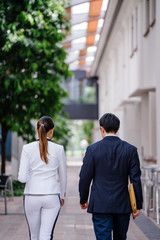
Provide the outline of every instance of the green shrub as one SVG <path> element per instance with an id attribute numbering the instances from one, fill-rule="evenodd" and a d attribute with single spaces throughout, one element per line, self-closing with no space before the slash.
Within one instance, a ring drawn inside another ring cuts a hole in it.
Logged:
<path id="1" fill-rule="evenodd" d="M 13 180 L 13 190 L 14 196 L 23 196 L 24 189 L 25 183 L 22 183 L 17 180 Z"/>

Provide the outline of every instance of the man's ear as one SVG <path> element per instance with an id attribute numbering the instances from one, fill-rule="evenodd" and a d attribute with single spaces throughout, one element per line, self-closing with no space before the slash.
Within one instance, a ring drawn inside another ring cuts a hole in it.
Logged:
<path id="1" fill-rule="evenodd" d="M 102 132 L 103 132 L 104 134 L 105 130 L 102 126 L 100 127 Z"/>

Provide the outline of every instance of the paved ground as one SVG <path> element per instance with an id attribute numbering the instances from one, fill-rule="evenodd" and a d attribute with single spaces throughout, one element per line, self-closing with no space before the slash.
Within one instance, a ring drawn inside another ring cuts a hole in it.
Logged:
<path id="1" fill-rule="evenodd" d="M 79 206 L 78 189 L 78 176 L 80 168 L 80 162 L 78 158 L 73 160 L 68 161 L 68 180 L 67 197 L 65 203 L 65 205 L 62 209 L 55 229 L 54 240 L 95 240 L 91 219 L 91 215 L 81 210 Z M 13 201 L 8 201 L 8 215 L 0 215 L 0 240 L 28 240 L 28 227 L 26 223 L 25 218 L 23 214 L 23 197 L 15 197 Z M 137 219 L 135 221 L 131 220 L 129 229 L 128 234 L 128 240 L 160 240 L 160 228 L 156 225 L 154 221 L 148 218 L 147 219 L 143 214 Z M 0 201 L 0 213 L 4 213 L 4 207 L 2 199 Z"/>

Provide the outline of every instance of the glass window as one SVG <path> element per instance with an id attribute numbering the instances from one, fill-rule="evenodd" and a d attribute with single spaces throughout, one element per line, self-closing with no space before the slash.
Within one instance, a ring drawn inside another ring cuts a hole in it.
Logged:
<path id="1" fill-rule="evenodd" d="M 155 23 L 156 9 L 156 1 L 154 0 L 150 0 L 150 26 L 153 26 L 154 22 Z"/>
<path id="2" fill-rule="evenodd" d="M 144 5 L 145 3 L 144 8 L 145 6 L 144 11 L 145 9 L 144 14 L 144 37 L 146 37 L 148 35 L 149 31 L 149 0 L 145 0 Z"/>

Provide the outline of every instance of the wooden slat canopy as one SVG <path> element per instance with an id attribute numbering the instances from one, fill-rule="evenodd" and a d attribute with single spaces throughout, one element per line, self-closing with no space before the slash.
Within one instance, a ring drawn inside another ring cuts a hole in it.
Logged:
<path id="1" fill-rule="evenodd" d="M 106 9 L 102 9 L 102 5 L 104 1 L 110 1 L 108 0 L 70 0 L 70 6 L 72 7 L 66 7 L 67 14 L 70 20 L 71 24 L 71 28 L 70 35 L 67 36 L 63 44 L 63 45 L 66 49 L 68 53 L 68 56 L 66 60 L 69 65 L 70 63 L 70 69 L 72 70 L 85 69 L 83 70 L 89 69 L 89 65 L 88 63 L 86 68 L 86 59 L 88 56 L 92 56 L 92 57 L 91 62 L 92 60 L 96 53 L 96 51 L 93 52 L 95 53 L 88 54 L 90 47 L 97 46 L 98 42 L 96 36 L 101 33 L 102 28 L 103 24 L 102 23 L 100 27 L 99 25 L 99 20 L 103 21 L 103 20 L 105 16 Z M 79 13 L 74 13 L 74 7 L 78 7 L 78 11 L 80 8 L 85 11 L 83 11 L 77 12 Z M 82 26 L 84 22 L 87 27 L 83 29 Z M 88 8 L 88 12 L 86 12 L 86 7 Z M 79 64 L 80 65 L 76 65 L 78 60 Z M 90 68 L 92 63 L 94 63 L 92 61 L 90 65 Z M 84 8 L 83 6 L 84 3 Z M 76 66 L 73 65 L 75 64 Z"/>

